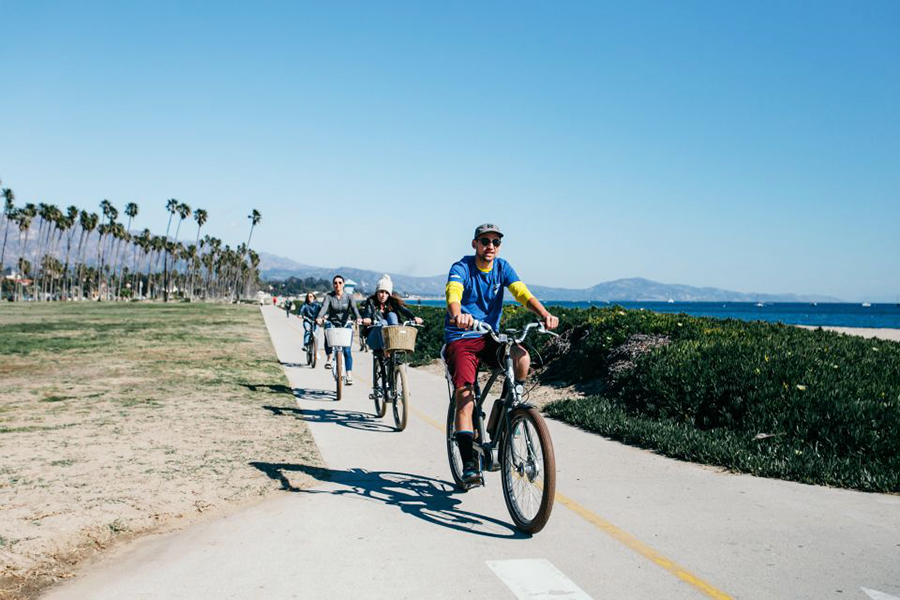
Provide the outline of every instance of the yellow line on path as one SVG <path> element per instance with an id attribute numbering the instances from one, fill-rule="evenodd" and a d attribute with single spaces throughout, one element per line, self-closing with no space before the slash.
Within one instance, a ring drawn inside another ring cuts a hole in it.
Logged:
<path id="1" fill-rule="evenodd" d="M 664 556 L 629 533 L 617 527 L 576 502 L 560 493 L 556 493 L 555 500 L 568 508 L 606 534 L 615 539 L 637 553 L 650 560 L 671 573 L 683 581 L 693 586 L 709 597 L 718 600 L 730 600 L 732 597 L 694 575 L 678 564 Z"/>
<path id="2" fill-rule="evenodd" d="M 563 505 L 607 535 L 618 541 L 633 551 L 648 559 L 686 583 L 694 587 L 707 596 L 716 600 L 732 600 L 732 596 L 725 593 L 691 573 L 677 563 L 667 558 L 660 553 L 631 534 L 619 528 L 563 494 L 556 492 L 555 501 Z M 445 426 L 414 408 L 410 407 L 412 413 L 443 433 Z"/>

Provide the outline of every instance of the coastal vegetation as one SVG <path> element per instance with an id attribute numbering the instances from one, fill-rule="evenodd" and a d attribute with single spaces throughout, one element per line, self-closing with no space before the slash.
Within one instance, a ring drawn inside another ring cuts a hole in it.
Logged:
<path id="1" fill-rule="evenodd" d="M 9 188 L 2 188 L 3 209 L 0 215 L 0 298 L 14 300 L 54 300 L 75 299 L 118 300 L 131 298 L 168 300 L 172 298 L 234 300 L 251 293 L 259 281 L 259 256 L 250 247 L 253 231 L 262 218 L 255 208 L 248 216 L 251 223 L 248 241 L 234 249 L 217 238 L 200 234 L 210 215 L 203 209 L 193 209 L 186 203 L 171 198 L 164 203 L 169 216 L 165 235 L 154 235 L 148 228 L 136 233 L 130 229 L 140 210 L 135 202 L 125 204 L 126 225 L 119 222 L 119 210 L 107 199 L 99 203 L 101 215 L 72 205 L 63 210 L 53 204 L 27 202 L 17 207 L 15 193 Z M 194 243 L 178 241 L 183 222 L 192 217 L 196 223 Z M 2 276 L 8 259 L 12 259 L 9 276 Z M 174 237 L 170 237 L 170 229 L 176 216 Z"/>
<path id="2" fill-rule="evenodd" d="M 881 492 L 900 492 L 900 343 L 782 325 L 658 313 L 616 307 L 554 310 L 561 317 L 560 339 L 534 337 L 533 354 L 541 357 L 540 381 L 546 384 L 579 387 L 590 392 L 585 398 L 554 402 L 545 407 L 547 415 L 620 441 L 653 450 L 672 457 L 728 468 L 734 471 L 809 483 Z M 442 341 L 442 309 L 417 308 L 429 325 L 419 334 L 415 365 L 438 358 Z M 506 309 L 503 326 L 520 327 L 534 317 L 522 309 Z"/>

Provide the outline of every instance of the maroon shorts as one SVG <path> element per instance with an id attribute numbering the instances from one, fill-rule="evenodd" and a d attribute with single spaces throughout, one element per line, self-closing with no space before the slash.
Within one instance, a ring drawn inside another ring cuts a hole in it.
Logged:
<path id="1" fill-rule="evenodd" d="M 464 338 L 448 343 L 444 350 L 444 358 L 453 382 L 454 389 L 474 384 L 478 367 L 482 361 L 492 368 L 501 367 L 498 356 L 499 345 L 490 336 L 485 335 L 477 338 Z"/>

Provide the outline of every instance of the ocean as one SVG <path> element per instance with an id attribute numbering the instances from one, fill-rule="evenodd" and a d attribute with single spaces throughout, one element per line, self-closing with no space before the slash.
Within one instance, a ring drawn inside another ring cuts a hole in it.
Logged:
<path id="1" fill-rule="evenodd" d="M 620 305 L 628 309 L 642 309 L 665 313 L 683 313 L 694 316 L 704 316 L 725 319 L 731 318 L 749 321 L 778 322 L 793 325 L 857 327 L 866 328 L 889 328 L 900 329 L 900 307 L 892 303 L 864 305 L 857 303 L 765 303 L 761 306 L 755 303 L 739 302 L 642 302 L 622 301 L 609 303 L 603 302 L 566 302 L 545 301 L 545 306 L 579 307 Z M 444 306 L 444 300 L 422 300 L 421 305 Z M 417 301 L 409 301 L 413 307 Z"/>

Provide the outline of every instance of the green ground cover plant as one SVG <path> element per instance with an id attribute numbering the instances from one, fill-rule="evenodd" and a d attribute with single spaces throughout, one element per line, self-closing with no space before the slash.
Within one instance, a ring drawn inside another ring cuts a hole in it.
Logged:
<path id="1" fill-rule="evenodd" d="M 621 441 L 681 459 L 721 466 L 736 471 L 802 482 L 881 492 L 900 492 L 900 343 L 776 324 L 672 315 L 612 306 L 603 308 L 554 308 L 561 321 L 559 340 L 534 337 L 531 354 L 540 355 L 544 366 L 538 376 L 545 384 L 583 386 L 596 392 L 586 398 L 552 403 L 545 407 L 547 415 Z M 439 356 L 443 311 L 436 308 L 435 329 L 420 337 L 416 360 L 421 363 Z M 534 318 L 522 308 L 506 308 L 502 327 L 520 327 Z"/>

